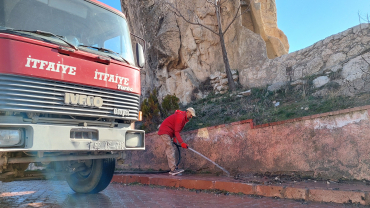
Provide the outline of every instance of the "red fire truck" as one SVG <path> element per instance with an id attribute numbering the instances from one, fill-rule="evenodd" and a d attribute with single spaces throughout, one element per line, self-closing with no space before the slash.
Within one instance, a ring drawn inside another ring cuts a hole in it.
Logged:
<path id="1" fill-rule="evenodd" d="M 30 163 L 42 164 L 55 173 L 64 176 L 72 189 L 79 193 L 96 193 L 106 188 L 112 179 L 115 168 L 115 162 L 125 150 L 145 150 L 144 131 L 134 129 L 134 122 L 142 119 L 139 109 L 140 87 L 140 67 L 144 66 L 143 46 L 136 44 L 136 62 L 134 56 L 131 36 L 125 16 L 121 12 L 95 0 L 0 0 L 0 181 L 15 180 L 27 176 L 27 168 Z"/>

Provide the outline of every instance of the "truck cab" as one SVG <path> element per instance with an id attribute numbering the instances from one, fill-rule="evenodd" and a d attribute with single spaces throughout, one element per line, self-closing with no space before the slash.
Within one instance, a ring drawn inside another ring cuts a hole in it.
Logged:
<path id="1" fill-rule="evenodd" d="M 134 56 L 130 33 L 125 16 L 120 12 L 95 0 L 0 0 L 0 181 L 16 180 L 27 176 L 25 171 L 29 163 L 42 163 L 56 173 L 64 176 L 72 189 L 79 193 L 97 193 L 106 188 L 113 176 L 116 159 L 120 157 L 125 150 L 145 150 L 145 131 L 134 129 L 134 122 L 142 119 L 139 104 L 141 91 L 140 80 L 140 69 L 145 63 L 143 56 L 143 46 L 136 44 L 136 61 Z"/>

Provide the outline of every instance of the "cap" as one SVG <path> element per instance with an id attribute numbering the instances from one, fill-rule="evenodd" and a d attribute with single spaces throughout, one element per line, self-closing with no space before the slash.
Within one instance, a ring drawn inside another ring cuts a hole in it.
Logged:
<path id="1" fill-rule="evenodd" d="M 194 117 L 196 117 L 195 112 L 195 110 L 191 107 L 190 107 L 185 110 L 189 111 L 192 115 Z"/>

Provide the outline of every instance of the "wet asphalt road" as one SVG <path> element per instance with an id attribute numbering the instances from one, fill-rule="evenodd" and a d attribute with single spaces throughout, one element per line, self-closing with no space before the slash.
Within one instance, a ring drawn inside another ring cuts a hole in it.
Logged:
<path id="1" fill-rule="evenodd" d="M 268 207 L 318 207 L 322 208 L 329 207 L 359 207 L 354 205 L 310 203 L 299 201 L 262 197 L 257 197 L 219 194 L 214 192 L 210 193 L 180 189 L 172 189 L 168 188 L 138 185 L 132 185 L 128 186 L 121 184 L 110 184 L 107 189 L 98 194 L 77 194 L 73 192 L 65 181 L 31 180 L 33 181 L 24 181 L 4 182 L 0 184 L 0 207 L 84 207 L 88 208 L 93 207 L 102 207 L 106 208 L 111 207 L 224 207 L 257 207 L 261 208 Z"/>

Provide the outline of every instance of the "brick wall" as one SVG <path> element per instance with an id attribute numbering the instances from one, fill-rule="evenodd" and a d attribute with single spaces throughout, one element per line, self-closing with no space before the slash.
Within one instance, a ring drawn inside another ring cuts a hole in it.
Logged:
<path id="1" fill-rule="evenodd" d="M 369 113 L 370 105 L 356 108 L 326 113 L 262 125 L 254 126 L 251 120 L 242 121 L 185 132 L 181 134 L 184 140 L 189 146 L 203 154 L 223 167 L 233 174 L 260 173 L 270 172 L 288 174 L 292 172 L 317 177 L 332 179 L 346 178 L 359 180 L 363 179 L 370 180 L 370 130 Z M 127 151 L 124 169 L 156 170 L 168 170 L 168 166 L 163 146 L 160 141 L 157 133 L 146 134 L 146 151 Z M 191 171 L 219 173 L 221 170 L 189 150 L 181 149 L 182 159 L 180 167 Z"/>

